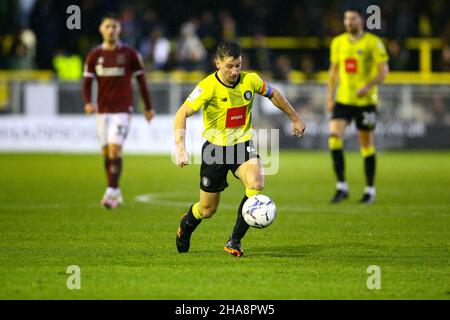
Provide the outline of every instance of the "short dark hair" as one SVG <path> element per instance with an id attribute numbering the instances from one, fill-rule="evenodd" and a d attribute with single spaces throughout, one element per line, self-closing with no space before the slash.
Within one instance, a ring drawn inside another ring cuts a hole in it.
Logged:
<path id="1" fill-rule="evenodd" d="M 358 7 L 348 7 L 344 10 L 344 14 L 349 11 L 352 12 L 356 12 L 362 19 L 363 17 L 363 11 Z"/>
<path id="2" fill-rule="evenodd" d="M 242 55 L 242 51 L 240 46 L 237 42 L 231 41 L 223 41 L 219 43 L 219 44 L 216 51 L 216 56 L 221 59 L 223 59 L 227 57 L 232 57 L 234 60 Z"/>
<path id="3" fill-rule="evenodd" d="M 100 24 L 104 22 L 105 20 L 109 19 L 114 20 L 120 22 L 120 20 L 119 15 L 114 12 L 109 12 L 102 16 L 100 23 Z"/>

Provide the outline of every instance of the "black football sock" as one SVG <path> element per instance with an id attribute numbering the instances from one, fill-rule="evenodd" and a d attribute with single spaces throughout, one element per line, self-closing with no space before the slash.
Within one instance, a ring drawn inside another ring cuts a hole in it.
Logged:
<path id="1" fill-rule="evenodd" d="M 201 222 L 203 220 L 200 220 L 196 219 L 192 211 L 193 204 L 189 209 L 189 210 L 185 218 L 186 226 L 186 230 L 189 232 L 193 232 Z"/>
<path id="2" fill-rule="evenodd" d="M 344 158 L 343 149 L 336 149 L 331 151 L 331 155 L 332 155 L 334 169 L 336 176 L 337 180 L 340 182 L 345 182 L 344 172 L 345 166 Z"/>
<path id="3" fill-rule="evenodd" d="M 374 186 L 375 173 L 376 163 L 376 158 L 375 154 L 372 155 L 364 158 L 364 163 L 365 171 L 367 186 L 371 187 Z"/>
<path id="4" fill-rule="evenodd" d="M 238 210 L 238 214 L 236 222 L 232 233 L 231 238 L 236 241 L 240 241 L 245 235 L 247 231 L 249 228 L 249 226 L 245 221 L 242 214 L 242 209 L 245 202 L 248 198 L 249 197 L 245 196 L 244 197 L 241 202 Z"/>
<path id="5" fill-rule="evenodd" d="M 110 178 L 110 187 L 114 188 L 118 188 L 119 186 L 119 179 L 121 174 L 122 168 L 122 158 L 117 158 L 115 159 L 111 159 L 110 162 L 109 172 Z"/>
<path id="6" fill-rule="evenodd" d="M 107 156 L 105 157 L 104 158 L 104 168 L 108 182 L 108 186 L 112 185 L 111 184 L 110 173 L 110 166 L 111 162 L 109 157 Z"/>

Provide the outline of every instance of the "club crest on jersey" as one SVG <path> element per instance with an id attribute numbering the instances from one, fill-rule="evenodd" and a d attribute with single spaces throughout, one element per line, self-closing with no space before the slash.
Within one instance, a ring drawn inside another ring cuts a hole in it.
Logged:
<path id="1" fill-rule="evenodd" d="M 250 100 L 252 97 L 252 93 L 251 91 L 247 91 L 244 93 L 244 97 L 246 100 Z"/>
<path id="2" fill-rule="evenodd" d="M 103 64 L 104 62 L 104 57 L 100 56 L 97 61 L 97 64 Z"/>
<path id="3" fill-rule="evenodd" d="M 210 184 L 210 179 L 207 177 L 202 177 L 202 184 L 204 187 L 208 187 Z"/>
<path id="4" fill-rule="evenodd" d="M 256 151 L 254 147 L 252 146 L 247 146 L 246 149 L 248 153 L 255 153 Z"/>
<path id="5" fill-rule="evenodd" d="M 356 52 L 360 55 L 364 54 L 363 53 L 363 50 L 361 49 L 360 49 Z"/>

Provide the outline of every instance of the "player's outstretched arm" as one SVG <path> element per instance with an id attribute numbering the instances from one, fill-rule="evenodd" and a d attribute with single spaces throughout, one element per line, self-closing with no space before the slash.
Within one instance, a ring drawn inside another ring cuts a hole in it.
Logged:
<path id="1" fill-rule="evenodd" d="M 84 109 L 85 109 L 85 113 L 87 114 L 91 114 L 95 112 L 95 107 L 92 103 L 88 102 L 90 103 L 86 103 Z"/>
<path id="2" fill-rule="evenodd" d="M 334 96 L 336 88 L 339 70 L 339 64 L 335 63 L 331 63 L 328 74 L 327 97 L 327 108 L 328 112 L 332 112 L 334 107 L 335 102 L 334 100 Z"/>
<path id="3" fill-rule="evenodd" d="M 91 51 L 86 58 L 83 73 L 82 91 L 83 99 L 85 104 L 84 109 L 87 114 L 91 114 L 95 112 L 96 108 L 92 102 L 92 85 L 93 81 L 96 76 L 95 69 L 96 58 L 94 52 L 95 51 Z"/>
<path id="4" fill-rule="evenodd" d="M 143 100 L 145 105 L 145 109 L 144 113 L 145 119 L 149 122 L 151 121 L 155 114 L 153 110 L 153 106 L 152 105 L 149 91 L 147 85 L 144 73 L 137 75 L 137 79 L 141 96 Z"/>
<path id="5" fill-rule="evenodd" d="M 270 99 L 273 104 L 289 116 L 291 120 L 291 127 L 292 135 L 295 136 L 302 137 L 306 128 L 306 124 L 300 116 L 290 104 L 284 96 L 276 89 L 272 87 L 273 92 L 269 99 Z"/>
<path id="6" fill-rule="evenodd" d="M 374 79 L 371 80 L 367 85 L 363 87 L 358 90 L 357 95 L 358 97 L 362 97 L 366 95 L 373 86 L 381 84 L 383 82 L 389 71 L 389 67 L 387 62 L 382 62 L 378 64 L 377 69 L 377 74 Z"/>
<path id="7" fill-rule="evenodd" d="M 182 167 L 189 164 L 189 161 L 185 146 L 186 119 L 195 113 L 195 111 L 187 105 L 183 104 L 179 109 L 175 115 L 174 120 L 174 133 L 176 148 L 176 152 L 175 154 L 177 167 L 178 166 Z"/>
<path id="8" fill-rule="evenodd" d="M 93 80 L 91 76 L 85 76 L 83 79 L 83 99 L 85 103 L 84 109 L 87 114 L 91 114 L 95 112 L 95 108 L 91 101 L 92 79 Z"/>

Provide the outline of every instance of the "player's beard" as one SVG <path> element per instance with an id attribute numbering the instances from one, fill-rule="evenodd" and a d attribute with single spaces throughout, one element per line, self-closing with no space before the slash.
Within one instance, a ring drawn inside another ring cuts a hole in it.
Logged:
<path id="1" fill-rule="evenodd" d="M 346 27 L 346 31 L 354 36 L 355 36 L 359 35 L 362 31 L 362 28 L 356 25 L 354 27 L 353 25 L 351 26 Z"/>

